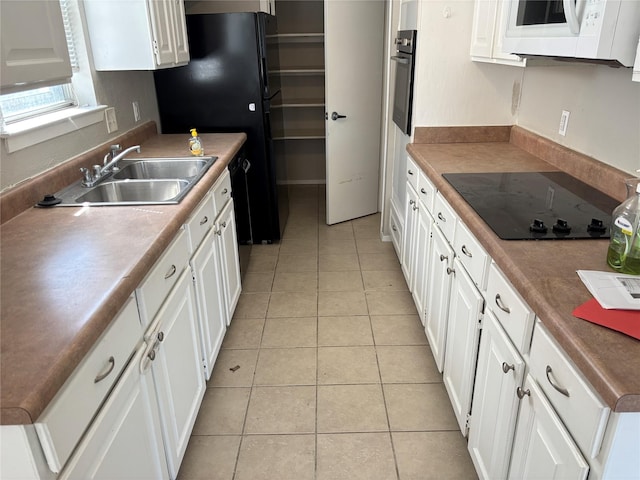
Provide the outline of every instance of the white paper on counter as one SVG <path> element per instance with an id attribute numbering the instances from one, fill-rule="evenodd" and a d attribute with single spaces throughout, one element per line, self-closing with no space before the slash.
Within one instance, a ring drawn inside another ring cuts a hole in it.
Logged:
<path id="1" fill-rule="evenodd" d="M 577 273 L 590 292 L 604 309 L 617 309 L 640 310 L 640 276 L 619 274 L 619 273 L 596 271 L 582 270 L 578 270 Z"/>

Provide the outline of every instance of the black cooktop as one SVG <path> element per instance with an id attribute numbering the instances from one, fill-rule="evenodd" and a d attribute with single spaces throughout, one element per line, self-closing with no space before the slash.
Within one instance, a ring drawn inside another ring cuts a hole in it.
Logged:
<path id="1" fill-rule="evenodd" d="M 611 213 L 619 202 L 563 172 L 516 172 L 512 173 L 456 173 L 442 174 L 446 179 L 500 238 L 506 240 L 549 239 L 553 240 L 568 239 L 596 239 L 609 238 L 609 227 L 611 220 Z"/>

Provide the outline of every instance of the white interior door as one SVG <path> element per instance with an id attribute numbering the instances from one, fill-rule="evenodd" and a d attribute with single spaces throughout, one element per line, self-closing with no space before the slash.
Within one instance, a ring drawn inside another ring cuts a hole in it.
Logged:
<path id="1" fill-rule="evenodd" d="M 327 223 L 332 224 L 375 213 L 378 209 L 378 191 L 379 181 L 384 39 L 384 0 L 325 0 L 325 89 L 327 118 L 326 123 L 326 179 Z"/>

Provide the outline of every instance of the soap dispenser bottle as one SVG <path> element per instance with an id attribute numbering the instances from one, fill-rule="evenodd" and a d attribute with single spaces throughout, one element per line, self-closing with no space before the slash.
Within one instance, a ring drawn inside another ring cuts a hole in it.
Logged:
<path id="1" fill-rule="evenodd" d="M 203 146 L 200 137 L 199 137 L 195 128 L 190 130 L 192 136 L 188 141 L 190 152 L 191 150 L 192 155 L 197 156 L 203 156 L 204 154 Z"/>
<path id="2" fill-rule="evenodd" d="M 622 273 L 636 274 L 640 276 L 640 182 L 636 182 L 635 191 L 630 191 L 628 198 L 613 211 L 612 216 L 612 221 L 610 229 L 610 242 L 607 255 L 607 263 L 614 269 Z"/>

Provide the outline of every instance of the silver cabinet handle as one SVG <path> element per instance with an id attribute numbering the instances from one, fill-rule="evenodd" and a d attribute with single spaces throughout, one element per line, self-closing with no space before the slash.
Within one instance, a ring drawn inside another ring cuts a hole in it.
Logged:
<path id="1" fill-rule="evenodd" d="M 505 305 L 504 304 L 501 299 L 500 294 L 496 294 L 495 298 L 495 302 L 499 309 L 509 314 L 510 312 L 510 308 Z"/>
<path id="2" fill-rule="evenodd" d="M 150 350 L 152 351 L 149 351 L 148 355 L 147 355 L 150 360 L 153 361 L 155 360 L 156 355 L 155 350 Z"/>
<path id="3" fill-rule="evenodd" d="M 225 187 L 221 193 L 224 195 L 226 195 L 228 193 L 228 189 L 226 188 Z"/>
<path id="4" fill-rule="evenodd" d="M 98 383 L 106 378 L 113 370 L 115 366 L 115 360 L 113 356 L 110 356 L 108 360 L 107 370 L 103 373 L 97 375 L 94 380 L 94 383 Z"/>
<path id="5" fill-rule="evenodd" d="M 442 261 L 448 260 L 448 256 L 446 256 L 442 254 L 441 254 L 439 258 L 441 262 Z"/>
<path id="6" fill-rule="evenodd" d="M 415 202 L 414 201 L 414 206 L 412 207 L 414 211 L 417 210 L 419 209 L 417 208 L 419 208 Z"/>
<path id="7" fill-rule="evenodd" d="M 408 172 L 409 175 L 414 175 L 414 172 L 413 171 L 409 169 Z"/>
<path id="8" fill-rule="evenodd" d="M 201 226 L 207 223 L 208 221 L 208 217 L 206 216 L 204 216 L 202 220 L 201 219 L 200 224 Z"/>
<path id="9" fill-rule="evenodd" d="M 530 396 L 530 389 L 524 390 L 520 387 L 517 387 L 516 392 L 517 396 L 519 399 L 523 399 L 525 395 L 526 396 Z"/>
<path id="10" fill-rule="evenodd" d="M 427 193 L 425 189 L 423 188 L 421 188 L 420 191 L 421 193 L 426 195 Z"/>
<path id="11" fill-rule="evenodd" d="M 161 342 L 163 341 L 165 336 L 164 331 L 163 333 L 162 331 L 158 333 L 157 338 L 159 342 Z"/>
<path id="12" fill-rule="evenodd" d="M 223 235 L 222 234 L 222 230 L 221 229 L 217 229 L 216 231 L 215 229 L 215 234 L 219 236 Z"/>
<path id="13" fill-rule="evenodd" d="M 473 255 L 472 254 L 467 248 L 466 245 L 463 245 L 461 248 L 462 253 L 466 255 L 467 257 L 472 258 Z"/>
<path id="14" fill-rule="evenodd" d="M 515 373 L 515 365 L 512 364 L 510 365 L 505 362 L 503 362 L 502 365 L 502 369 L 505 374 L 506 374 L 511 370 L 513 370 Z"/>
<path id="15" fill-rule="evenodd" d="M 455 274 L 455 269 L 453 269 L 449 267 L 446 270 L 446 271 L 448 275 Z"/>
<path id="16" fill-rule="evenodd" d="M 551 366 L 547 365 L 546 368 L 546 376 L 548 381 L 555 390 L 556 390 L 563 395 L 567 397 L 571 397 L 569 391 L 565 388 L 558 386 L 551 378 L 552 370 Z"/>
<path id="17" fill-rule="evenodd" d="M 409 199 L 409 205 L 414 205 L 415 201 L 411 199 L 410 201 Z"/>
<path id="18" fill-rule="evenodd" d="M 173 264 L 172 263 L 171 267 L 167 273 L 165 274 L 164 279 L 168 279 L 174 275 L 176 273 L 177 269 L 175 265 Z"/>
<path id="19" fill-rule="evenodd" d="M 397 229 L 395 225 L 392 225 L 392 230 L 397 232 Z"/>
<path id="20" fill-rule="evenodd" d="M 437 214 L 438 219 L 444 222 L 446 222 L 446 218 L 443 216 L 441 212 L 438 212 L 438 216 Z"/>
<path id="21" fill-rule="evenodd" d="M 226 222 L 221 222 L 221 224 L 222 228 L 226 228 L 227 224 L 226 226 Z"/>

